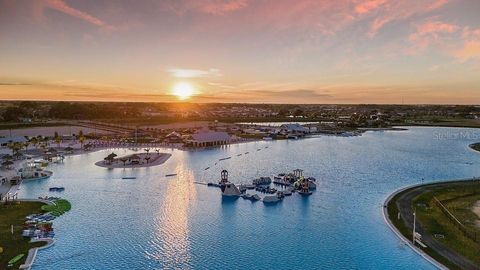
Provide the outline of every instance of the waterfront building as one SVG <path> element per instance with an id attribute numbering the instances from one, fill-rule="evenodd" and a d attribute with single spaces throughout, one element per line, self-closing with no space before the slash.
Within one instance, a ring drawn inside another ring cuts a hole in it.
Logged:
<path id="1" fill-rule="evenodd" d="M 206 147 L 213 146 L 224 145 L 230 142 L 231 141 L 231 137 L 228 133 L 224 132 L 223 132 L 222 132 L 200 131 L 192 135 L 192 137 L 190 141 L 193 146 L 196 147 Z"/>

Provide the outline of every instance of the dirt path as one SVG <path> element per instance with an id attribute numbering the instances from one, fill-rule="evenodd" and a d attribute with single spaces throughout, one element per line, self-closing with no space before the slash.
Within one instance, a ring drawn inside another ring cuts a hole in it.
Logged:
<path id="1" fill-rule="evenodd" d="M 478 216 L 478 220 L 476 221 L 476 225 L 479 229 L 480 227 L 480 200 L 476 202 L 473 206 L 472 211 Z"/>

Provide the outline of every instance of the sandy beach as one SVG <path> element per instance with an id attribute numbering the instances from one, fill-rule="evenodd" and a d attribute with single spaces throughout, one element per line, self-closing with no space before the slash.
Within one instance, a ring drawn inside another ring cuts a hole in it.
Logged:
<path id="1" fill-rule="evenodd" d="M 473 213 L 475 213 L 478 217 L 477 222 L 476 220 L 476 225 L 479 229 L 480 227 L 480 200 L 478 201 L 473 205 L 472 209 Z"/>
<path id="2" fill-rule="evenodd" d="M 116 158 L 111 162 L 104 160 L 96 162 L 95 165 L 106 168 L 136 168 L 157 166 L 162 164 L 168 160 L 171 156 L 171 154 L 165 153 L 139 153 L 120 157 Z M 123 161 L 121 160 L 125 160 L 125 164 Z M 151 158 L 148 160 L 146 159 Z"/>

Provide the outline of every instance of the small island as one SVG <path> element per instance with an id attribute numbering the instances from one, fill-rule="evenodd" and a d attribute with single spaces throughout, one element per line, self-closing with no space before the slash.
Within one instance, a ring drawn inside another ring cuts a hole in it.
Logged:
<path id="1" fill-rule="evenodd" d="M 478 143 L 476 143 L 470 144 L 470 148 L 472 148 L 472 149 L 480 152 L 480 142 Z"/>
<path id="2" fill-rule="evenodd" d="M 171 156 L 171 154 L 158 152 L 154 154 L 148 152 L 142 153 L 138 153 L 120 157 L 117 158 L 117 154 L 113 153 L 110 154 L 101 161 L 96 162 L 95 165 L 106 168 L 136 168 L 157 166 L 162 164 L 168 160 Z"/>

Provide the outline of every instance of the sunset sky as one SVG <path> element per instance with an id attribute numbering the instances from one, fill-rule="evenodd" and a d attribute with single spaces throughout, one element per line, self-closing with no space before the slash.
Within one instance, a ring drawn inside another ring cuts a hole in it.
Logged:
<path id="1" fill-rule="evenodd" d="M 0 99 L 131 101 L 250 102 L 261 103 L 451 103 L 463 104 L 480 103 L 480 0 L 219 0 L 141 0 L 135 1 L 101 0 L 0 0 Z"/>

